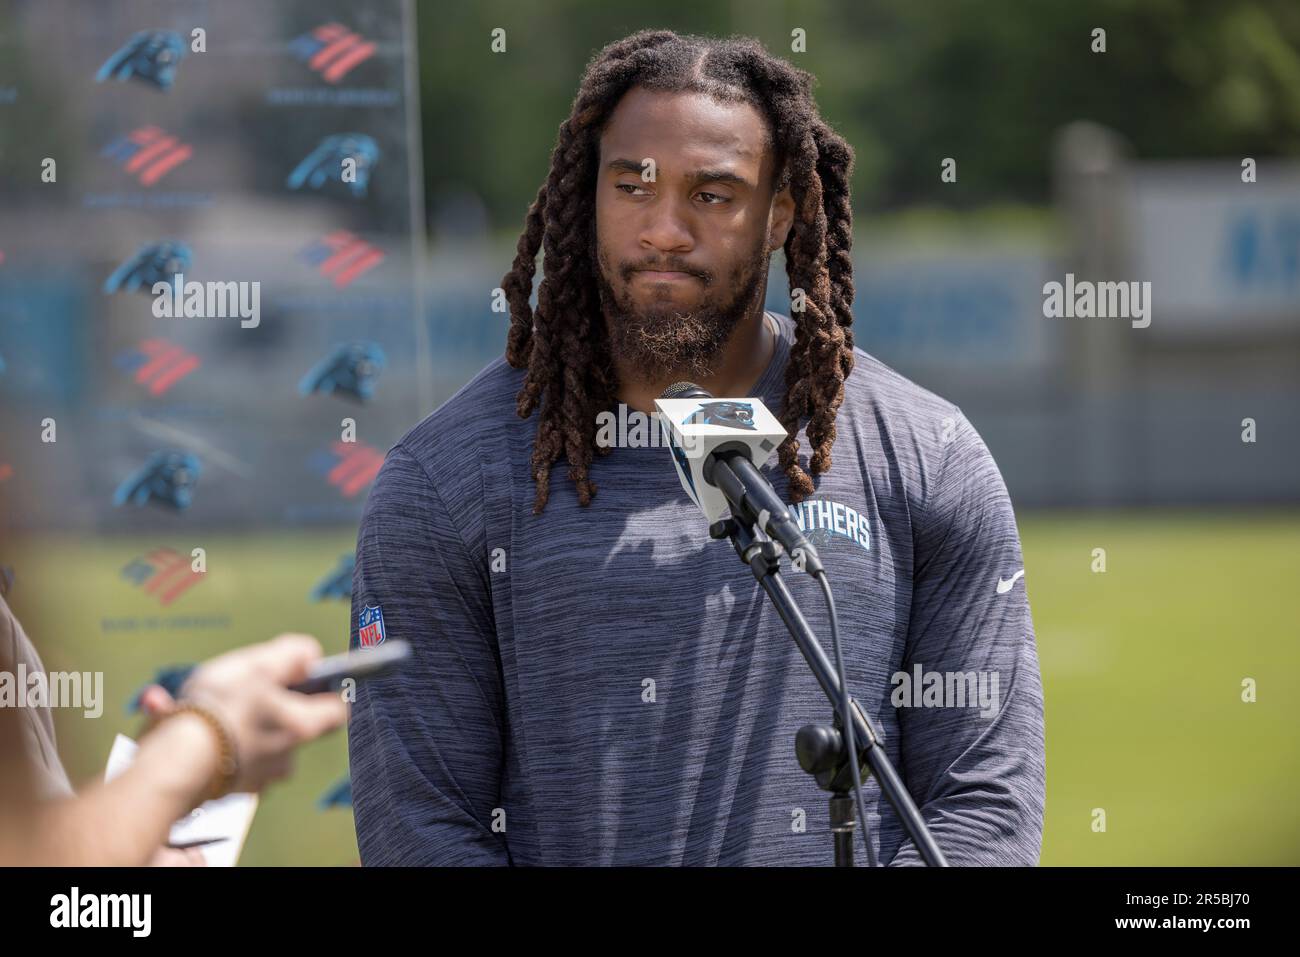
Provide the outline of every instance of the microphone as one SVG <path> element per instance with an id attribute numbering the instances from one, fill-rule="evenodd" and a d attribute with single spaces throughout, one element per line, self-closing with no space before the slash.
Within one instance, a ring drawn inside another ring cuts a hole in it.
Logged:
<path id="1" fill-rule="evenodd" d="M 824 570 L 818 552 L 804 535 L 791 512 L 756 466 L 763 464 L 788 433 L 759 398 L 719 399 L 692 382 L 677 382 L 670 386 L 655 403 L 683 489 L 711 523 L 718 521 L 728 508 L 738 521 L 757 526 L 789 554 L 797 567 L 815 577 Z"/>

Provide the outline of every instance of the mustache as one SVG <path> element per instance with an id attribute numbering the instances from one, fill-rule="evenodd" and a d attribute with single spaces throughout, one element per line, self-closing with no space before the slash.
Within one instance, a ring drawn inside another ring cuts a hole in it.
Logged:
<path id="1" fill-rule="evenodd" d="M 619 268 L 619 273 L 624 281 L 629 280 L 634 272 L 641 271 L 681 272 L 689 274 L 703 280 L 706 284 L 712 281 L 712 274 L 705 270 L 695 267 L 675 259 L 670 259 L 666 262 L 622 263 Z"/>

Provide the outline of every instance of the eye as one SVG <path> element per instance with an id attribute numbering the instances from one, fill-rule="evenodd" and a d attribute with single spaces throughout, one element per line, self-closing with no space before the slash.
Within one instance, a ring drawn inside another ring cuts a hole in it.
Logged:
<path id="1" fill-rule="evenodd" d="M 642 188 L 636 184 L 628 183 L 620 183 L 615 184 L 615 188 L 621 191 L 625 191 L 626 195 L 636 195 L 631 192 L 627 192 L 627 190 L 637 190 Z"/>
<path id="2" fill-rule="evenodd" d="M 717 194 L 702 191 L 696 195 L 703 197 L 711 197 L 719 202 L 708 201 L 705 205 L 716 205 L 729 200 L 729 197 L 724 196 Z"/>

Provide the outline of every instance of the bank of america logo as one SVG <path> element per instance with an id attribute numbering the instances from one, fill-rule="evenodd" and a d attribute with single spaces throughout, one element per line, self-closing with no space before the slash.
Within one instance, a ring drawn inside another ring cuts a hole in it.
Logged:
<path id="1" fill-rule="evenodd" d="M 296 38 L 289 45 L 290 51 L 329 83 L 338 83 L 353 69 L 370 58 L 376 51 L 376 45 L 338 23 L 326 23 Z"/>
<path id="2" fill-rule="evenodd" d="M 126 172 L 136 177 L 142 185 L 147 187 L 152 185 L 191 157 L 193 148 L 155 126 L 145 126 L 119 137 L 109 144 L 100 154 L 119 163 Z"/>
<path id="3" fill-rule="evenodd" d="M 354 497 L 368 485 L 378 474 L 384 462 L 384 455 L 376 449 L 363 443 L 335 441 L 328 452 L 322 452 L 313 458 L 312 464 L 316 471 L 325 475 L 329 483 L 337 488 L 345 497 Z"/>
<path id="4" fill-rule="evenodd" d="M 162 396 L 183 378 L 199 368 L 201 364 L 199 358 L 181 347 L 163 339 L 147 339 L 119 355 L 116 360 L 118 367 L 132 374 L 133 380 L 146 387 L 152 396 Z"/>
<path id="5" fill-rule="evenodd" d="M 382 250 L 360 239 L 347 230 L 339 230 L 326 235 L 303 250 L 302 258 L 316 267 L 321 276 L 331 279 L 337 289 L 345 288 L 362 275 L 380 264 L 386 256 Z"/>
<path id="6" fill-rule="evenodd" d="M 204 573 L 194 571 L 190 558 L 168 548 L 159 548 L 133 560 L 122 569 L 121 575 L 158 600 L 161 605 L 168 605 L 204 578 Z"/>

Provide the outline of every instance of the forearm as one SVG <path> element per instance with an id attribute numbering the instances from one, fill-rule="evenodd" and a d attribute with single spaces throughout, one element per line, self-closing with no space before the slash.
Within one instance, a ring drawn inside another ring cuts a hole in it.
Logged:
<path id="1" fill-rule="evenodd" d="M 164 721 L 142 740 L 133 765 L 112 781 L 96 784 L 77 797 L 37 806 L 35 826 L 30 829 L 27 844 L 28 864 L 63 866 L 143 866 L 166 839 L 173 823 L 200 802 L 217 769 L 219 757 L 217 741 L 201 718 L 183 713 Z"/>

